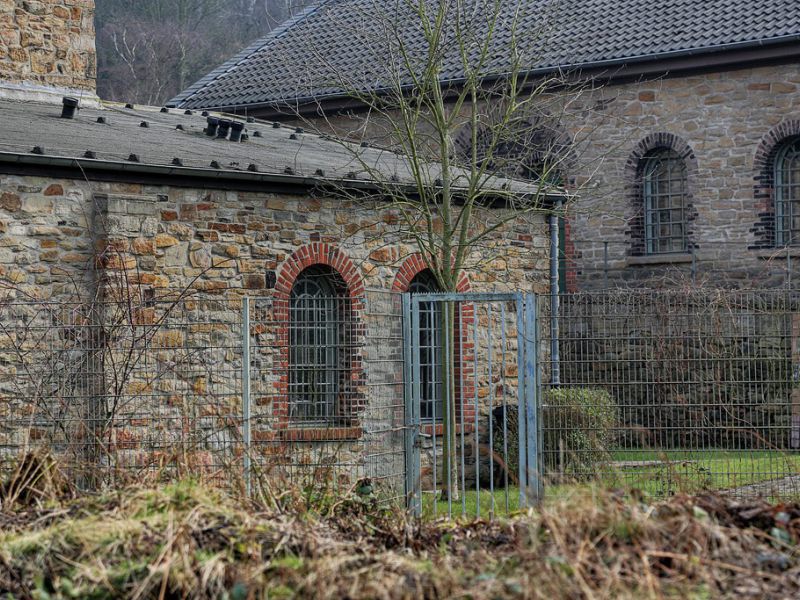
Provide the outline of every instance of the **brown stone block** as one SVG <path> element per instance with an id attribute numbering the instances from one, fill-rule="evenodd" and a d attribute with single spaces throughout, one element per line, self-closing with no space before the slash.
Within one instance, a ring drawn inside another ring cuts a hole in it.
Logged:
<path id="1" fill-rule="evenodd" d="M 194 234 L 203 241 L 211 242 L 215 242 L 219 240 L 219 234 L 217 231 L 209 230 L 199 230 Z"/>
<path id="2" fill-rule="evenodd" d="M 133 253 L 141 255 L 155 255 L 155 244 L 154 240 L 141 237 L 138 238 L 136 238 L 132 241 L 131 248 Z"/>
<path id="3" fill-rule="evenodd" d="M 155 238 L 155 246 L 158 248 L 164 248 L 174 246 L 178 244 L 179 240 L 171 235 L 163 234 L 157 234 Z"/>
<path id="4" fill-rule="evenodd" d="M 262 274 L 249 274 L 244 277 L 244 287 L 247 289 L 263 289 L 266 287 L 265 276 Z"/>
<path id="5" fill-rule="evenodd" d="M 40 253 L 39 260 L 45 262 L 54 262 L 58 260 L 60 254 L 58 250 L 51 250 L 44 252 Z"/>
<path id="6" fill-rule="evenodd" d="M 160 331 L 153 336 L 153 345 L 162 348 L 176 348 L 181 347 L 184 343 L 184 335 L 182 331 L 176 330 L 169 330 L 167 331 Z"/>
<path id="7" fill-rule="evenodd" d="M 791 93 L 795 92 L 797 88 L 794 84 L 781 82 L 775 82 L 771 84 L 771 93 Z"/>
<path id="8" fill-rule="evenodd" d="M 178 219 L 178 213 L 173 210 L 165 210 L 161 212 L 161 219 L 164 221 L 174 221 Z"/>
<path id="9" fill-rule="evenodd" d="M 752 91 L 770 91 L 770 83 L 751 83 L 747 85 L 747 90 Z"/>
<path id="10" fill-rule="evenodd" d="M 645 90 L 638 93 L 638 98 L 640 102 L 654 102 L 656 98 L 655 91 Z"/>
<path id="11" fill-rule="evenodd" d="M 13 47 L 8 49 L 8 54 L 11 59 L 16 62 L 28 62 L 28 52 L 24 48 L 18 47 Z"/>
<path id="12" fill-rule="evenodd" d="M 44 194 L 46 196 L 60 196 L 64 194 L 63 187 L 59 184 L 51 184 L 45 189 Z"/>
<path id="13" fill-rule="evenodd" d="M 21 206 L 21 201 L 19 195 L 8 192 L 4 192 L 0 197 L 0 208 L 1 208 L 10 212 L 16 212 L 20 210 Z"/>

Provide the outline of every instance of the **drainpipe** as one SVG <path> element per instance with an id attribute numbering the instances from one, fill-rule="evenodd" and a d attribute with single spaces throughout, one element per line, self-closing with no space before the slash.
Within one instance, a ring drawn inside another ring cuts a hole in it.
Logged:
<path id="1" fill-rule="evenodd" d="M 550 302 L 551 316 L 550 320 L 551 344 L 551 386 L 558 386 L 560 382 L 559 324 L 559 216 L 561 202 L 557 201 L 549 218 L 550 234 Z"/>

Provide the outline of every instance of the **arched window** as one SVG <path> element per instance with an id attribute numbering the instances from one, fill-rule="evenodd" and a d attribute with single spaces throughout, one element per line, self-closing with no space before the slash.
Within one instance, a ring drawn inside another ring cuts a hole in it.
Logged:
<path id="1" fill-rule="evenodd" d="M 662 148 L 648 153 L 643 160 L 642 178 L 644 207 L 645 245 L 647 254 L 656 254 L 682 252 L 687 251 L 687 200 L 688 192 L 686 163 L 674 150 Z"/>
<path id="2" fill-rule="evenodd" d="M 289 379 L 288 384 L 290 420 L 295 425 L 315 425 L 328 424 L 340 416 L 338 398 L 342 381 L 347 372 L 347 357 L 342 347 L 347 310 L 347 297 L 342 292 L 343 284 L 337 273 L 329 267 L 318 265 L 303 270 L 295 281 L 291 291 L 289 305 Z"/>
<path id="3" fill-rule="evenodd" d="M 420 416 L 423 421 L 441 421 L 443 414 L 441 382 L 442 378 L 441 339 L 442 324 L 439 304 L 432 302 L 421 302 L 419 309 L 419 336 L 418 345 L 420 353 L 419 359 L 420 369 Z M 432 271 L 426 269 L 417 274 L 409 285 L 408 291 L 413 294 L 435 293 L 441 291 Z"/>
<path id="4" fill-rule="evenodd" d="M 780 246 L 793 245 L 800 245 L 800 137 L 784 145 L 776 155 L 774 180 L 775 184 L 775 218 L 776 244 Z"/>

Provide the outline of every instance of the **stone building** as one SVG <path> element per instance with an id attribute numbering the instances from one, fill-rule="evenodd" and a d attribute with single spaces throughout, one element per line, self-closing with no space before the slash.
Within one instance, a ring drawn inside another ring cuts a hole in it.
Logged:
<path id="1" fill-rule="evenodd" d="M 265 455 L 285 453 L 293 443 L 308 442 L 309 462 L 320 465 L 323 449 L 333 454 L 335 463 L 364 463 L 357 455 L 371 444 L 382 468 L 391 469 L 386 447 L 402 462 L 402 391 L 386 362 L 402 363 L 398 297 L 426 277 L 425 261 L 397 231 L 397 213 L 376 183 L 353 166 L 367 164 L 404 186 L 411 181 L 403 158 L 377 148 L 353 146 L 276 122 L 221 113 L 107 103 L 96 99 L 92 0 L 3 0 L 0 27 L 0 113 L 3 121 L 0 148 L 0 454 L 19 451 L 42 439 L 84 453 L 93 423 L 103 423 L 102 447 L 117 451 L 114 465 L 161 466 L 174 463 L 171 442 L 204 439 L 190 462 L 211 465 L 210 446 L 225 446 L 231 459 L 242 461 L 241 438 L 228 431 L 240 425 L 243 363 L 242 336 L 253 338 L 254 441 Z M 548 227 L 543 213 L 510 222 L 493 233 L 490 248 L 476 248 L 458 285 L 460 291 L 508 290 L 547 293 Z M 253 328 L 244 331 L 243 298 L 253 298 Z M 367 439 L 365 422 L 374 418 L 388 437 Z M 527 191 L 529 183 L 502 180 L 497 189 Z M 371 355 L 376 358 L 372 374 L 387 380 L 371 384 L 365 371 Z M 111 423 L 109 399 L 125 408 Z M 114 365 L 128 364 L 121 381 Z"/>
<path id="2" fill-rule="evenodd" d="M 564 175 L 579 195 L 569 208 L 566 240 L 562 240 L 562 262 L 572 290 L 619 285 L 647 286 L 689 282 L 740 287 L 774 287 L 795 281 L 800 235 L 800 188 L 796 184 L 800 167 L 797 139 L 800 134 L 800 5 L 782 0 L 733 0 L 677 2 L 669 0 L 633 0 L 611 3 L 595 1 L 504 3 L 498 23 L 509 30 L 513 21 L 523 50 L 533 58 L 523 67 L 535 80 L 559 74 L 587 85 L 559 119 L 577 159 Z M 353 80 L 380 82 L 380 53 L 372 50 L 384 42 L 387 21 L 412 50 L 424 50 L 413 14 L 390 15 L 375 2 L 353 0 L 345 2 L 320 1 L 206 76 L 172 101 L 174 107 L 226 109 L 271 118 L 313 118 L 321 110 L 341 130 L 356 130 L 370 137 L 370 128 L 364 129 L 363 105 L 338 85 L 330 73 L 354 73 Z M 443 76 L 455 86 L 463 75 L 455 48 L 443 59 Z M 497 53 L 496 73 L 502 76 L 507 54 Z M 490 15 L 493 3 L 475 3 L 479 10 Z M 508 42 L 501 32 L 498 43 Z"/>

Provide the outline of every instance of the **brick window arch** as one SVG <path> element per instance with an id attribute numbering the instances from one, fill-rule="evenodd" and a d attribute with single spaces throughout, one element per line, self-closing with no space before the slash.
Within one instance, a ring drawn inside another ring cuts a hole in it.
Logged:
<path id="1" fill-rule="evenodd" d="M 758 217 L 753 229 L 754 237 L 754 248 L 766 248 L 790 245 L 800 245 L 800 189 L 795 178 L 800 177 L 800 159 L 797 155 L 800 151 L 800 120 L 789 120 L 778 125 L 764 136 L 756 151 L 754 158 L 755 183 L 754 190 L 755 206 Z"/>
<path id="2" fill-rule="evenodd" d="M 675 252 L 684 252 L 697 247 L 692 235 L 696 212 L 693 205 L 692 185 L 697 173 L 697 162 L 694 152 L 684 140 L 672 133 L 660 132 L 648 135 L 638 142 L 625 165 L 626 198 L 631 211 L 628 234 L 631 241 L 630 254 L 634 256 Z"/>
<path id="3" fill-rule="evenodd" d="M 420 352 L 420 416 L 424 424 L 423 429 L 430 434 L 435 429 L 437 435 L 443 435 L 443 411 L 440 370 L 442 362 L 440 345 L 441 337 L 440 306 L 433 303 L 420 303 L 420 338 L 416 341 Z M 473 367 L 474 347 L 470 332 L 470 328 L 474 321 L 474 308 L 468 304 L 461 304 L 454 319 L 453 346 L 452 354 L 456 387 L 456 418 L 466 432 L 474 427 L 475 409 L 469 401 L 473 397 L 475 388 Z M 416 293 L 435 293 L 440 290 L 435 278 L 421 254 L 413 254 L 400 266 L 392 287 L 393 291 Z M 468 293 L 471 289 L 467 275 L 462 272 L 457 283 L 457 293 Z"/>
<path id="4" fill-rule="evenodd" d="M 364 374 L 359 342 L 363 334 L 361 319 L 364 285 L 353 262 L 337 248 L 323 243 L 315 243 L 299 249 L 286 260 L 277 279 L 273 304 L 274 318 L 282 326 L 277 340 L 279 359 L 283 371 L 276 385 L 276 397 L 273 412 L 278 430 L 306 428 L 311 435 L 299 434 L 302 439 L 335 439 L 358 436 L 359 416 L 365 405 L 363 386 Z M 296 431 L 291 437 L 299 437 Z"/>

